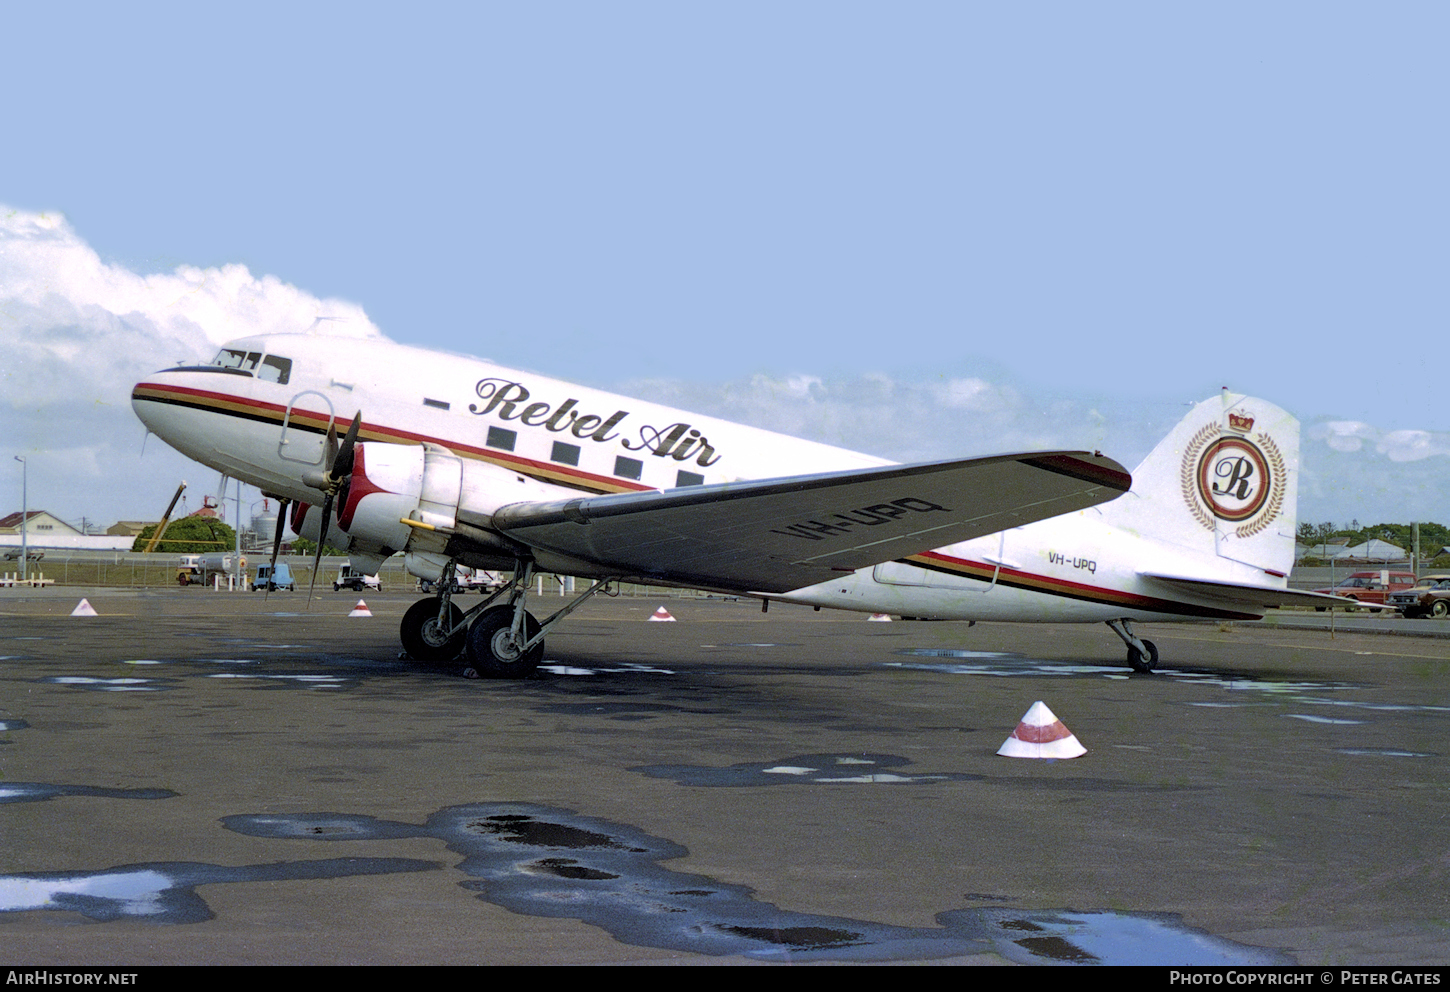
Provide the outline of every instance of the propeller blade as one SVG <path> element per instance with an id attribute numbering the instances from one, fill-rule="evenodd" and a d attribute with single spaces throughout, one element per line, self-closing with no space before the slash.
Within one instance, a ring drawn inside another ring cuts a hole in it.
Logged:
<path id="1" fill-rule="evenodd" d="M 353 467 L 354 458 L 353 449 L 359 433 L 361 422 L 361 414 L 360 409 L 355 415 L 339 450 L 334 464 L 331 470 L 332 476 L 336 479 L 350 474 Z"/>
<path id="2" fill-rule="evenodd" d="M 275 530 L 273 548 L 270 565 L 268 584 L 264 593 L 264 603 L 268 597 L 271 589 L 275 585 L 276 565 L 286 521 L 286 512 L 289 501 L 283 498 L 279 503 L 277 524 Z"/>
<path id="3" fill-rule="evenodd" d="M 309 610 L 327 534 L 329 520 L 334 498 L 332 494 L 328 493 L 325 498 L 322 508 L 322 515 L 319 528 L 319 536 L 309 588 L 307 606 Z"/>

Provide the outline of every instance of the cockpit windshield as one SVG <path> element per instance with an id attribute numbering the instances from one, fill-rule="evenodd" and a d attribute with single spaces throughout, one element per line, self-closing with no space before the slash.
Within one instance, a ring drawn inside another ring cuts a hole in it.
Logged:
<path id="1" fill-rule="evenodd" d="M 227 348 L 222 348 L 209 365 L 221 369 L 253 375 L 262 380 L 286 385 L 290 378 L 291 360 L 278 356 Z"/>

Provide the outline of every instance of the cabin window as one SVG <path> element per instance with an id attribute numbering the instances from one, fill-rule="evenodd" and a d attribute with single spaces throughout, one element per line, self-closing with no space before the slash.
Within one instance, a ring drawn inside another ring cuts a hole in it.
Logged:
<path id="1" fill-rule="evenodd" d="M 694 473 L 681 470 L 677 472 L 676 487 L 697 486 L 704 484 L 704 477 L 700 474 Z"/>
<path id="2" fill-rule="evenodd" d="M 446 411 L 450 409 L 450 402 L 438 400 L 425 397 L 423 401 L 424 405 L 430 407 Z"/>
<path id="3" fill-rule="evenodd" d="M 551 461 L 572 466 L 579 466 L 580 446 L 555 441 L 552 446 Z"/>
<path id="4" fill-rule="evenodd" d="M 640 480 L 642 472 L 642 461 L 617 455 L 613 474 L 624 479 Z"/>
<path id="5" fill-rule="evenodd" d="M 261 380 L 281 384 L 289 383 L 292 360 L 269 354 L 264 357 L 257 375 Z"/>
<path id="6" fill-rule="evenodd" d="M 515 431 L 491 426 L 488 430 L 486 442 L 487 446 L 509 451 L 514 451 L 517 435 Z"/>

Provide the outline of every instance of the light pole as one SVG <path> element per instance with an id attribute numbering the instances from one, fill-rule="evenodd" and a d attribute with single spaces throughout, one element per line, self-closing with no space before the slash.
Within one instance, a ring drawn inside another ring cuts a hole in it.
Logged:
<path id="1" fill-rule="evenodd" d="M 28 462 L 23 456 L 14 456 L 15 460 L 21 462 L 23 468 L 22 475 L 22 508 L 21 531 L 22 540 L 21 563 L 21 581 L 28 580 L 28 538 L 27 534 L 28 518 Z"/>

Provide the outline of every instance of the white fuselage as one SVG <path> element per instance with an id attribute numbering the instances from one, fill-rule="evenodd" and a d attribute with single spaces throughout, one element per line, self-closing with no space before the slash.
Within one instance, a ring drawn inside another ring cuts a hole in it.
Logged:
<path id="1" fill-rule="evenodd" d="M 497 366 L 479 359 L 432 352 L 383 341 L 301 335 L 270 335 L 229 343 L 237 368 L 195 366 L 157 372 L 135 387 L 132 406 L 148 428 L 185 455 L 274 495 L 303 502 L 317 502 L 319 493 L 302 482 L 303 474 L 323 467 L 328 426 L 342 433 L 361 410 L 363 441 L 442 445 L 458 455 L 506 467 L 542 486 L 545 499 L 778 477 L 891 464 L 886 460 Z M 947 619 L 1076 622 L 1247 616 L 1186 594 L 1169 597 L 1137 574 L 1147 562 L 1159 570 L 1238 582 L 1259 575 L 1259 570 L 1140 536 L 1107 522 L 1102 508 L 1094 508 L 864 569 L 774 598 L 834 608 Z"/>

